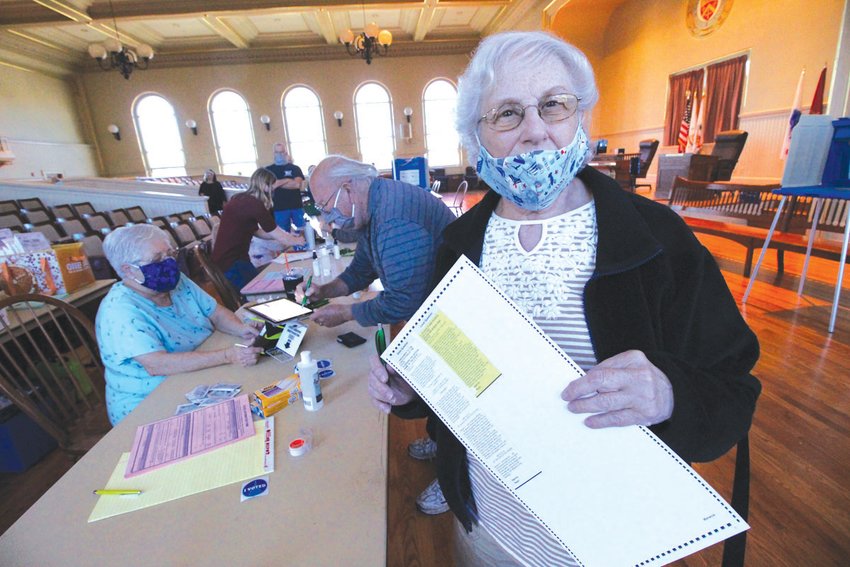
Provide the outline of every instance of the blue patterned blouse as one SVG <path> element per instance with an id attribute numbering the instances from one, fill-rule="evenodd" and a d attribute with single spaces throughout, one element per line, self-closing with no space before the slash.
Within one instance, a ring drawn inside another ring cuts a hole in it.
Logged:
<path id="1" fill-rule="evenodd" d="M 178 286 L 171 292 L 172 306 L 161 307 L 119 282 L 114 285 L 100 305 L 96 319 L 96 334 L 105 369 L 107 410 L 111 424 L 116 424 L 131 411 L 164 380 L 166 376 L 151 376 L 134 357 L 154 352 L 192 352 L 211 335 L 214 328 L 210 317 L 216 309 L 216 301 L 187 277 L 182 274 Z"/>

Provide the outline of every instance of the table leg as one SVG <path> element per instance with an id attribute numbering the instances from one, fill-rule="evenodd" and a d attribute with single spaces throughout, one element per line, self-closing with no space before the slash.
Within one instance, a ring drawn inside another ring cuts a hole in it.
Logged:
<path id="1" fill-rule="evenodd" d="M 845 221 L 845 228 L 841 256 L 839 262 L 839 267 L 838 276 L 835 289 L 832 309 L 829 323 L 828 332 L 833 334 L 842 285 L 846 259 L 847 258 L 848 240 L 850 240 L 850 208 L 848 206 Z"/>
<path id="2" fill-rule="evenodd" d="M 742 300 L 742 304 L 745 304 L 751 291 L 753 285 L 756 280 L 757 275 L 768 248 L 777 224 L 782 212 L 787 196 L 782 195 L 775 216 L 773 220 L 756 264 L 750 276 L 749 282 Z"/>
<path id="3" fill-rule="evenodd" d="M 805 258 L 800 281 L 798 288 L 798 296 L 802 295 L 807 275 L 807 271 L 811 254 L 811 252 L 815 238 L 817 226 L 823 203 L 823 199 L 816 198 L 815 210 L 810 231 Z"/>

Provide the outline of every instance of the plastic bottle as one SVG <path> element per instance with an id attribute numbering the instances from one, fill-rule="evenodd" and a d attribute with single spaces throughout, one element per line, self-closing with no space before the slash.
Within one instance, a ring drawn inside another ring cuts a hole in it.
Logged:
<path id="1" fill-rule="evenodd" d="M 321 275 L 321 271 L 320 264 L 316 251 L 314 249 L 312 256 L 312 274 L 317 277 Z"/>
<path id="2" fill-rule="evenodd" d="M 334 239 L 333 248 L 333 255 L 335 260 L 339 260 L 341 258 L 340 253 L 340 248 L 337 239 Z"/>
<path id="3" fill-rule="evenodd" d="M 320 380 L 318 374 L 318 368 L 316 362 L 311 359 L 311 351 L 302 351 L 301 356 L 301 360 L 298 365 L 298 372 L 301 386 L 302 398 L 305 408 L 309 411 L 317 411 L 323 407 L 323 397 L 321 391 Z"/>
<path id="4" fill-rule="evenodd" d="M 329 277 L 331 274 L 331 268 L 329 252 L 326 246 L 320 250 L 319 258 L 321 269 L 321 275 L 324 277 Z"/>
<path id="5" fill-rule="evenodd" d="M 306 244 L 306 250 L 315 250 L 315 232 L 312 226 L 308 220 L 304 227 L 304 233 Z"/>

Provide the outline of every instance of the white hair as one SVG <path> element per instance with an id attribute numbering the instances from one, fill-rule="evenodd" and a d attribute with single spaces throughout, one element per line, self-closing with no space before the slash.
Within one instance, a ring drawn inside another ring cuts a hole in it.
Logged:
<path id="1" fill-rule="evenodd" d="M 365 179 L 370 181 L 378 177 L 378 171 L 373 165 L 360 162 L 342 155 L 334 154 L 326 157 L 316 167 L 326 179 L 332 182 L 341 182 L 349 180 Z"/>
<path id="2" fill-rule="evenodd" d="M 170 246 L 170 242 L 166 233 L 157 226 L 149 224 L 137 224 L 129 226 L 120 227 L 110 232 L 103 241 L 103 249 L 108 261 L 120 278 L 122 272 L 121 267 L 126 264 L 138 264 L 151 250 L 151 245 L 158 241 L 163 241 Z"/>
<path id="3" fill-rule="evenodd" d="M 459 77 L 456 113 L 456 127 L 471 165 L 476 166 L 479 152 L 479 144 L 477 133 L 480 118 L 485 111 L 482 107 L 483 101 L 495 82 L 497 69 L 502 68 L 510 59 L 520 59 L 526 67 L 540 66 L 547 58 L 554 57 L 563 63 L 574 86 L 574 94 L 579 97 L 578 110 L 581 114 L 581 124 L 589 138 L 590 114 L 599 97 L 592 68 L 587 58 L 579 49 L 548 32 L 535 31 L 531 32 L 504 32 L 487 37 L 480 43 L 464 73 Z M 586 157 L 586 162 L 594 154 L 591 148 Z"/>

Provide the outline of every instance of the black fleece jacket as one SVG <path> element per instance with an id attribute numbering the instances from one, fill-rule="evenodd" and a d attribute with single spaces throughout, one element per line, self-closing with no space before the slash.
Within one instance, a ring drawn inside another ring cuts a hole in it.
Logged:
<path id="1" fill-rule="evenodd" d="M 649 428 L 687 462 L 706 462 L 720 457 L 748 433 L 761 386 L 750 373 L 760 354 L 757 338 L 745 323 L 713 257 L 678 216 L 666 206 L 621 190 L 613 180 L 588 166 L 577 175 L 592 192 L 597 214 L 598 242 L 595 272 L 584 288 L 584 311 L 596 359 L 601 361 L 627 350 L 639 350 L 670 379 L 675 399 L 672 417 Z M 469 530 L 475 517 L 464 447 L 419 399 L 392 411 L 403 418 L 428 417 L 438 447 L 436 459 L 438 478 L 449 507 Z M 501 196 L 490 190 L 481 202 L 445 229 L 435 271 L 434 286 L 462 254 L 479 265 L 486 226 Z"/>

